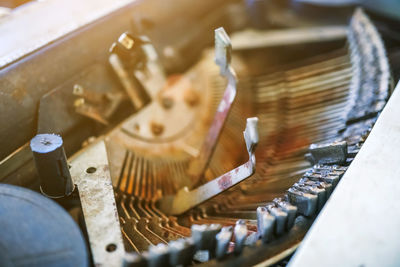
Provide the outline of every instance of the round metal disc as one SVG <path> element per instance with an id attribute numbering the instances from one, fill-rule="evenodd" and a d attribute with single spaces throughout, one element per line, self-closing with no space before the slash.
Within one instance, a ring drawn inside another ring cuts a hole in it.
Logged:
<path id="1" fill-rule="evenodd" d="M 88 266 L 88 255 L 84 239 L 80 230 L 77 225 L 63 208 L 53 201 L 44 197 L 37 193 L 27 189 L 15 186 L 0 183 L 0 266 Z"/>

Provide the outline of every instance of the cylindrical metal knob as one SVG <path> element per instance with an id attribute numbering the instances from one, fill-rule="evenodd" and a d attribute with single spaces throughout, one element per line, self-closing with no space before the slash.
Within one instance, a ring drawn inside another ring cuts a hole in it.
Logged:
<path id="1" fill-rule="evenodd" d="M 71 194 L 74 189 L 74 185 L 71 178 L 63 145 L 63 140 L 59 135 L 53 134 L 38 134 L 31 140 L 30 145 L 40 181 L 40 187 L 43 194 L 51 198 L 59 198 Z"/>

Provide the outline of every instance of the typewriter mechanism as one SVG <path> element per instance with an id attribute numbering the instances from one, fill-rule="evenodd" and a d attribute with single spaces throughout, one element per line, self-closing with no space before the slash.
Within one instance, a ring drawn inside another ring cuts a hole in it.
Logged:
<path id="1" fill-rule="evenodd" d="M 3 126 L 0 132 L 0 266 L 314 266 L 393 266 L 400 262 L 396 252 L 400 246 L 388 231 L 400 220 L 393 212 L 400 203 L 392 192 L 400 186 L 395 180 L 397 165 L 396 113 L 398 97 L 394 86 L 400 75 L 400 36 L 397 32 L 400 7 L 393 1 L 386 1 L 378 8 L 366 1 L 318 1 L 304 0 L 282 1 L 148 1 L 54 1 L 27 1 L 17 8 L 5 8 L 0 18 L 0 32 L 5 37 L 0 49 L 1 121 Z M 376 219 L 383 226 L 369 236 L 373 220 L 382 215 L 386 220 Z M 366 218 L 372 221 L 355 227 L 355 222 Z M 19 5 L 18 1 L 5 1 L 7 6 Z M 382 173 L 381 180 L 375 180 L 375 170 Z M 30 22 L 25 30 L 17 28 Z M 39 19 L 49 13 L 49 19 Z"/>

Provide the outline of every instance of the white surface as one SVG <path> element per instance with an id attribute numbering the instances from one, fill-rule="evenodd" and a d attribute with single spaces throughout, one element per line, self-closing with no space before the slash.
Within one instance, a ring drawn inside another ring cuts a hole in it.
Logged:
<path id="1" fill-rule="evenodd" d="M 0 68 L 18 59 L 26 54 L 30 53 L 64 35 L 117 9 L 136 0 L 43 0 L 45 1 L 34 2 L 22 6 L 14 10 L 10 14 L 0 18 Z"/>
<path id="2" fill-rule="evenodd" d="M 337 187 L 288 266 L 364 266 L 368 267 L 375 266 L 400 266 L 400 103 L 400 83 L 399 83 L 367 140 Z"/>

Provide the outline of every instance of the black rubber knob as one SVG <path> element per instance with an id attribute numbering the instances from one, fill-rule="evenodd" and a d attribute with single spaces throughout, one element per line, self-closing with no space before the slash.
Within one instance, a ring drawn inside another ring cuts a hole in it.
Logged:
<path id="1" fill-rule="evenodd" d="M 63 140 L 59 135 L 53 134 L 38 134 L 31 140 L 30 145 L 38 174 L 39 175 L 41 191 L 45 195 L 52 198 L 59 198 L 71 194 L 74 189 L 74 185 L 71 178 L 63 145 Z"/>

